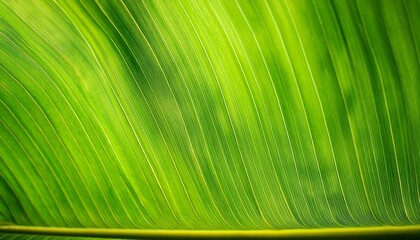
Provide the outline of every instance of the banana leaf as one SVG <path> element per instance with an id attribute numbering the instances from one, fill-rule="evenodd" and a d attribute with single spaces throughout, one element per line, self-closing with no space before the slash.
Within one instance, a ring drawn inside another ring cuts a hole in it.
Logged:
<path id="1" fill-rule="evenodd" d="M 42 235 L 93 237 L 209 237 L 213 238 L 272 237 L 346 237 L 408 234 L 413 237 L 420 234 L 420 1 L 415 0 L 134 0 L 1 0 L 0 5 L 0 233 L 4 239 L 43 239 Z"/>

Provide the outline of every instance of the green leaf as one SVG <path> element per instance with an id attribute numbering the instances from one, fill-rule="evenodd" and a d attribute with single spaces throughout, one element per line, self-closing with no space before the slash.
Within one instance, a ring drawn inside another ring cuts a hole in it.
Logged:
<path id="1" fill-rule="evenodd" d="M 418 234 L 420 230 L 420 25 L 420 2 L 416 0 L 328 1 L 256 0 L 249 1 L 211 0 L 101 1 L 4 1 L 0 1 L 0 225 L 0 231 L 7 232 L 9 227 L 52 227 L 47 229 L 76 229 L 128 229 L 151 230 L 153 234 L 165 230 L 226 230 L 227 235 L 240 230 L 288 230 L 316 235 L 319 229 L 351 228 L 362 231 L 371 227 L 392 226 Z"/>

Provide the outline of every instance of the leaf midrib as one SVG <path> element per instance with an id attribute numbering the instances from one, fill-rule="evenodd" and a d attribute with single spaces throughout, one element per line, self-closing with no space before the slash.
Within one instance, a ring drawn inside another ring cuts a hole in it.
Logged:
<path id="1" fill-rule="evenodd" d="M 143 229 L 126 229 L 104 228 L 75 228 L 53 227 L 26 226 L 12 225 L 4 225 L 0 227 L 0 233 L 26 234 L 39 235 L 46 235 L 84 237 L 128 238 L 198 238 L 202 239 L 225 238 L 238 239 L 273 238 L 280 239 L 293 237 L 293 238 L 316 237 L 335 237 L 339 238 L 346 237 L 386 236 L 399 236 L 403 235 L 407 237 L 411 236 L 415 237 L 420 235 L 420 225 L 400 226 L 353 227 L 351 228 L 329 228 L 307 229 L 268 230 L 167 230 L 161 229 L 157 230 Z"/>

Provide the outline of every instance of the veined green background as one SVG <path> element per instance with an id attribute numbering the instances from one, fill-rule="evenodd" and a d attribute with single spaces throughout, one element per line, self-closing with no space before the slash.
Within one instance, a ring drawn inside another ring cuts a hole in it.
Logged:
<path id="1" fill-rule="evenodd" d="M 17 1 L 1 0 L 0 6 L 0 223 L 33 226 L 106 228 L 237 230 L 420 225 L 420 0 L 305 1 L 301 0 L 241 0 L 189 1 L 179 0 Z"/>

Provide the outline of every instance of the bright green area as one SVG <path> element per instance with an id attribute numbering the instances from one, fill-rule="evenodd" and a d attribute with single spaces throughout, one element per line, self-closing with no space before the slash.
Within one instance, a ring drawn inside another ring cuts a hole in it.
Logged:
<path id="1" fill-rule="evenodd" d="M 0 4 L 0 223 L 34 226 L 161 229 L 276 229 L 418 225 L 420 220 L 420 0 L 351 1 L 233 0 L 186 1 L 168 0 L 29 1 L 3 0 Z"/>

